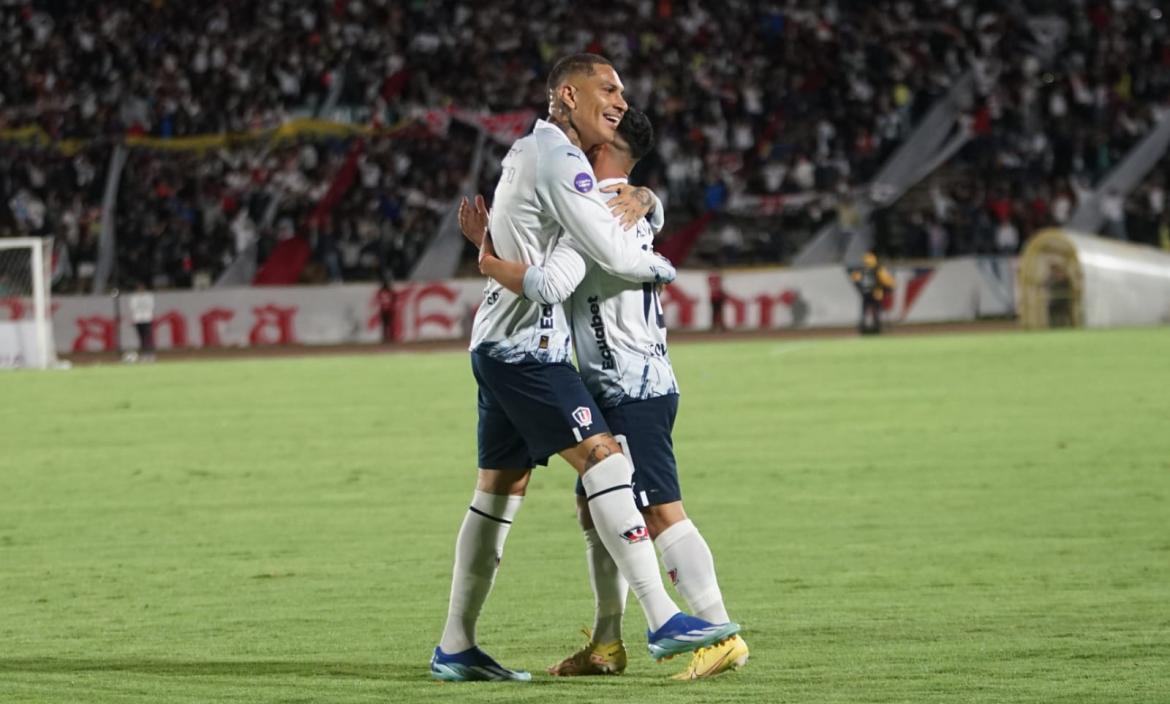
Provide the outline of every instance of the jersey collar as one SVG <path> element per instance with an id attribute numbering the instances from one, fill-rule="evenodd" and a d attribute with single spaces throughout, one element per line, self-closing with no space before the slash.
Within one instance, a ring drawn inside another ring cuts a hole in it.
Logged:
<path id="1" fill-rule="evenodd" d="M 572 144 L 563 130 L 551 122 L 544 119 L 537 119 L 532 133 L 535 133 L 541 130 L 549 130 L 556 133 L 559 139 L 567 143 Z"/>
<path id="2" fill-rule="evenodd" d="M 540 130 L 550 130 L 556 133 L 559 139 L 567 143 L 572 144 L 565 133 L 556 125 L 544 119 L 537 119 L 533 131 L 534 133 Z M 598 188 L 620 183 L 628 183 L 628 178 L 609 178 L 598 181 Z"/>

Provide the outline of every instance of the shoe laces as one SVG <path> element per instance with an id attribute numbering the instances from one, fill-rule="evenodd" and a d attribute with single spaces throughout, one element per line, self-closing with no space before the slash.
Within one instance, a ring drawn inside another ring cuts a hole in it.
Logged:
<path id="1" fill-rule="evenodd" d="M 591 662 L 591 658 L 596 644 L 593 642 L 591 629 L 583 626 L 580 630 L 587 640 L 586 644 L 573 654 L 569 659 L 578 663 L 587 663 Z"/>

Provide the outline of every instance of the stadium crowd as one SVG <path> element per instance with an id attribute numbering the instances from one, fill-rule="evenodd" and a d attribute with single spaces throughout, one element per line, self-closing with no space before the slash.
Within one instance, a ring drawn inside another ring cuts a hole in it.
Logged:
<path id="1" fill-rule="evenodd" d="M 119 248 L 120 270 L 136 280 L 145 278 L 159 285 L 206 285 L 227 267 L 237 253 L 255 245 L 261 262 L 283 240 L 296 235 L 308 238 L 314 257 L 305 277 L 313 281 L 376 280 L 382 278 L 402 278 L 435 231 L 470 159 L 470 140 L 453 137 L 439 139 L 416 129 L 396 139 L 299 139 L 273 144 L 263 142 L 249 148 L 217 150 L 208 154 L 179 154 L 146 150 L 132 151 L 119 196 L 119 236 L 127 243 Z M 351 185 L 331 196 L 335 182 L 343 178 Z"/>
<path id="2" fill-rule="evenodd" d="M 909 256 L 1014 251 L 1035 228 L 1067 219 L 1079 191 L 1102 177 L 1148 129 L 1170 93 L 1170 38 L 1167 21 L 1152 0 L 1008 2 L 1004 0 L 789 0 L 771 3 L 730 0 L 715 10 L 703 3 L 674 0 L 623 0 L 600 9 L 557 0 L 495 2 L 490 13 L 465 0 L 413 3 L 376 0 L 153 2 L 34 0 L 0 6 L 0 132 L 34 124 L 53 140 L 87 140 L 76 155 L 6 139 L 0 147 L 0 231 L 65 233 L 75 278 L 90 270 L 105 169 L 112 145 L 128 134 L 164 138 L 262 131 L 304 116 L 339 117 L 366 125 L 393 126 L 449 107 L 494 113 L 545 109 L 544 75 L 558 56 L 578 50 L 605 54 L 620 68 L 629 101 L 650 113 L 659 143 L 635 175 L 661 194 L 675 226 L 714 210 L 715 262 L 782 261 L 816 227 L 837 217 L 850 192 L 867 182 L 933 103 L 968 69 L 977 75 L 977 94 L 965 124 L 974 139 L 931 183 L 930 194 L 878 212 L 878 243 L 886 254 Z M 197 152 L 134 148 L 121 178 L 117 222 L 120 274 L 166 286 L 201 285 L 218 276 L 241 248 L 255 239 L 263 255 L 290 233 L 312 239 L 315 278 L 329 280 L 404 275 L 421 252 L 469 169 L 475 136 L 456 128 L 365 139 L 352 186 L 323 214 L 318 207 L 353 153 L 356 139 L 309 137 L 278 142 L 254 140 Z M 738 194 L 800 196 L 804 206 L 777 214 L 725 214 Z M 1156 223 L 1165 217 L 1163 168 L 1121 207 Z M 1051 11 L 1067 20 L 1067 34 L 1046 58 L 1031 19 Z M 491 193 L 490 167 L 478 187 Z"/>
<path id="3" fill-rule="evenodd" d="M 995 76 L 978 66 L 978 101 L 967 122 L 972 138 L 951 166 L 925 186 L 931 193 L 926 207 L 896 209 L 877 220 L 886 249 L 898 255 L 1017 251 L 1027 236 L 1041 228 L 1066 224 L 1091 186 L 1101 181 L 1148 132 L 1170 106 L 1170 20 L 1156 2 L 1081 2 L 1062 15 L 1068 20 L 1068 31 L 1052 61 L 1045 62 L 1033 52 L 1013 53 L 1015 61 L 1002 61 Z M 1102 202 L 1106 236 L 1162 244 L 1168 220 L 1164 191 L 1170 171 L 1170 161 L 1164 158 L 1128 199 L 1118 192 L 1106 192 Z"/>

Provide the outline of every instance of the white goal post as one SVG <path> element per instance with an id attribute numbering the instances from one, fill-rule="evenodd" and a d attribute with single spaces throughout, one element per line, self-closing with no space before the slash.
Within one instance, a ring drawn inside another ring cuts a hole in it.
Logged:
<path id="1" fill-rule="evenodd" d="M 0 238 L 0 369 L 22 367 L 48 369 L 57 365 L 51 318 L 50 279 L 52 238 Z"/>

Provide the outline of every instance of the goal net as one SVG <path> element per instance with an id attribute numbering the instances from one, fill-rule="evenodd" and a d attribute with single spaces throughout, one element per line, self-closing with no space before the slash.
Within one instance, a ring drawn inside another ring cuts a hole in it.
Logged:
<path id="1" fill-rule="evenodd" d="M 45 368 L 56 366 L 56 356 L 52 331 L 49 280 L 50 257 L 52 239 L 48 238 L 0 238 L 0 368 L 28 367 Z"/>

